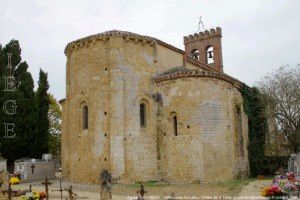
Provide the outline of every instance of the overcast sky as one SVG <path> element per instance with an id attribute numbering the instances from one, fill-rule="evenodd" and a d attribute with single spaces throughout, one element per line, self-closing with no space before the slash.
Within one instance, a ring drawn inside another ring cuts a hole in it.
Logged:
<path id="1" fill-rule="evenodd" d="M 43 0 L 0 0 L 0 42 L 3 46 L 12 39 L 17 39 L 21 43 L 23 60 L 27 61 L 35 81 L 38 79 L 38 72 L 40 68 L 49 73 L 50 91 L 58 99 L 65 98 L 65 68 L 66 58 L 63 52 L 67 43 L 82 37 L 113 29 L 125 30 L 158 38 L 179 48 L 183 49 L 183 36 L 196 33 L 199 15 L 203 17 L 204 24 L 207 29 L 219 26 L 223 28 L 223 59 L 225 72 L 252 86 L 267 73 L 285 64 L 295 65 L 300 63 L 300 0 L 250 0 L 246 1 L 238 0 L 163 0 L 159 1 L 149 0 L 111 0 L 107 1 L 95 0 L 53 0 L 49 1 Z"/>

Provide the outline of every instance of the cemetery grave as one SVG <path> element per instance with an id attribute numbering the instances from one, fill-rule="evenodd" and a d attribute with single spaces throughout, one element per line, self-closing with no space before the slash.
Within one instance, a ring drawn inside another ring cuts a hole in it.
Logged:
<path id="1" fill-rule="evenodd" d="M 29 181 L 26 179 L 19 184 L 15 185 L 11 184 L 8 180 L 17 174 L 10 175 L 4 170 L 0 170 L 0 200 L 18 200 L 16 199 L 28 200 L 34 196 L 40 196 L 40 199 L 60 200 L 65 199 L 76 200 L 74 199 L 109 200 L 113 199 L 115 200 L 128 199 L 145 200 L 151 198 L 170 199 L 175 200 L 183 197 L 203 199 L 211 197 L 211 193 L 215 196 L 243 196 L 252 195 L 262 197 L 267 191 L 271 191 L 277 189 L 274 187 L 282 187 L 284 192 L 288 191 L 290 196 L 298 196 L 300 187 L 297 183 L 299 179 L 300 154 L 293 154 L 289 160 L 286 175 L 277 175 L 274 179 L 262 180 L 253 179 L 243 180 L 238 180 L 229 182 L 211 183 L 201 183 L 178 185 L 171 185 L 167 183 L 153 182 L 140 183 L 129 185 L 118 184 L 112 176 L 109 171 L 105 170 L 100 173 L 99 184 L 92 185 L 67 182 L 62 180 L 61 175 L 50 178 L 47 176 L 38 175 L 36 179 L 28 179 L 31 180 L 41 180 L 39 181 Z M 35 174 L 36 167 L 31 167 L 33 162 L 35 166 L 39 166 L 37 161 L 34 162 L 30 161 L 22 161 L 16 163 L 26 163 L 26 167 L 22 173 L 18 174 L 21 178 L 27 173 Z M 45 163 L 50 161 L 41 161 Z M 15 169 L 19 169 L 17 166 Z"/>
<path id="2" fill-rule="evenodd" d="M 15 166 L 14 173 L 18 175 L 20 179 L 24 182 L 28 182 L 37 181 L 43 180 L 45 176 L 46 176 L 51 179 L 55 178 L 55 170 L 54 163 L 51 159 L 47 159 L 47 161 L 45 158 L 41 159 L 35 159 L 31 158 L 29 159 L 22 159 L 15 161 Z"/>
<path id="3" fill-rule="evenodd" d="M 142 184 L 127 185 L 117 184 L 113 184 L 111 191 L 112 194 L 111 199 L 116 200 L 143 199 L 148 200 L 151 196 L 156 198 L 161 197 L 167 199 L 178 199 L 178 197 L 191 196 L 189 197 L 196 196 L 200 197 L 203 196 L 208 196 L 212 194 L 217 195 L 232 195 L 237 191 L 232 189 L 233 185 L 237 185 L 236 183 L 214 184 L 198 184 L 176 185 L 172 185 L 157 183 L 147 182 Z M 101 183 L 93 185 L 66 182 L 59 179 L 48 181 L 52 183 L 48 185 L 49 198 L 50 200 L 73 199 L 87 199 L 91 200 L 110 199 L 110 196 L 103 195 L 100 199 L 101 191 Z M 37 191 L 45 193 L 45 185 L 42 185 L 42 183 L 48 182 L 44 180 L 40 182 L 25 183 L 21 183 L 17 185 L 12 186 L 13 189 L 23 191 L 29 189 L 31 184 L 32 191 Z M 15 200 L 20 199 L 20 197 L 14 197 L 11 199 Z M 246 181 L 238 185 L 245 185 Z"/>
<path id="4" fill-rule="evenodd" d="M 0 171 L 7 171 L 7 160 L 2 157 L 0 153 Z"/>

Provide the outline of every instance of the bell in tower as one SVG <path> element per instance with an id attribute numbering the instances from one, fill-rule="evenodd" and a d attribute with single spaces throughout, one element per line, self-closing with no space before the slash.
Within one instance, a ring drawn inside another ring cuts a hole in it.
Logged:
<path id="1" fill-rule="evenodd" d="M 208 54 L 208 58 L 213 58 L 213 54 L 212 56 L 213 51 L 209 51 L 207 52 Z"/>
<path id="2" fill-rule="evenodd" d="M 211 64 L 214 63 L 214 54 L 213 56 L 214 52 L 213 46 L 212 48 L 211 46 L 207 48 L 206 53 L 207 58 L 206 61 L 207 64 Z"/>

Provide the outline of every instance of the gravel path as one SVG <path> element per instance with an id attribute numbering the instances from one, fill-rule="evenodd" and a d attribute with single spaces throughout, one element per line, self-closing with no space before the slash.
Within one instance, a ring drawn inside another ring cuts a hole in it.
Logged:
<path id="1" fill-rule="evenodd" d="M 271 181 L 272 180 L 256 180 L 251 182 L 243 188 L 239 195 L 240 198 L 245 199 L 251 197 L 250 199 L 268 199 L 263 197 L 262 197 L 260 193 L 263 187 L 270 185 Z"/>

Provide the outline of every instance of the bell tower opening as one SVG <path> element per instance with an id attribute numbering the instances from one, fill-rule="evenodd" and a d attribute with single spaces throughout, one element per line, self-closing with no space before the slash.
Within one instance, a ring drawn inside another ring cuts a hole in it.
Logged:
<path id="1" fill-rule="evenodd" d="M 194 59 L 199 60 L 199 56 L 200 54 L 198 49 L 194 49 L 191 51 L 191 55 Z"/>
<path id="2" fill-rule="evenodd" d="M 212 46 L 208 46 L 206 50 L 206 62 L 207 64 L 211 64 L 214 63 L 214 50 Z"/>
<path id="3" fill-rule="evenodd" d="M 184 38 L 185 52 L 186 50 L 187 56 L 191 59 L 193 59 L 206 64 L 215 69 L 221 72 L 223 72 L 222 50 L 221 37 L 222 39 L 222 31 L 220 27 L 215 28 L 217 29 L 210 29 L 210 31 L 206 30 L 203 32 L 196 33 L 192 35 L 186 36 Z"/>

